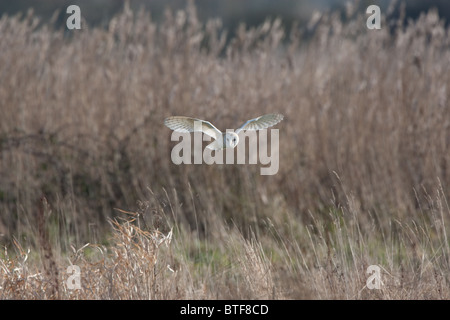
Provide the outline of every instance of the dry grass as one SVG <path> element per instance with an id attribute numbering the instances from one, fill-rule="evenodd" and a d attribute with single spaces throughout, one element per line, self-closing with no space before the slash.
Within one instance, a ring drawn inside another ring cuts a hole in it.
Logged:
<path id="1" fill-rule="evenodd" d="M 433 10 L 409 25 L 370 31 L 365 28 L 365 15 L 352 13 L 348 22 L 342 22 L 337 14 L 324 15 L 302 32 L 283 30 L 279 20 L 269 21 L 254 29 L 240 28 L 228 44 L 217 20 L 201 25 L 193 6 L 183 11 L 168 14 L 161 25 L 153 24 L 145 11 L 136 15 L 126 8 L 105 29 L 97 28 L 64 33 L 44 24 L 41 28 L 32 13 L 23 18 L 3 16 L 0 22 L 0 155 L 0 240 L 5 249 L 0 255 L 0 297 L 20 299 L 214 299 L 218 298 L 279 299 L 303 298 L 324 299 L 449 299 L 449 285 L 450 247 L 447 235 L 449 221 L 450 141 L 449 93 L 450 89 L 450 34 Z M 280 171 L 274 176 L 260 176 L 258 165 L 173 165 L 170 159 L 170 131 L 162 125 L 168 115 L 188 115 L 210 120 L 222 129 L 233 128 L 243 119 L 278 111 L 286 116 L 280 127 Z M 380 290 L 366 289 L 367 266 L 380 265 L 384 284 Z M 72 290 L 67 287 L 68 265 L 80 266 L 82 290 Z M 44 194 L 49 207 L 36 205 Z"/>

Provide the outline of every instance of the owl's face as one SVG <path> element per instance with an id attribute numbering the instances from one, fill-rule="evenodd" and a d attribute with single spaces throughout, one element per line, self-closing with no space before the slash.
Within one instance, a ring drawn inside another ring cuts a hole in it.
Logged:
<path id="1" fill-rule="evenodd" d="M 232 132 L 228 132 L 226 133 L 225 134 L 224 140 L 225 146 L 225 148 L 235 148 L 239 141 L 239 137 L 236 133 Z"/>

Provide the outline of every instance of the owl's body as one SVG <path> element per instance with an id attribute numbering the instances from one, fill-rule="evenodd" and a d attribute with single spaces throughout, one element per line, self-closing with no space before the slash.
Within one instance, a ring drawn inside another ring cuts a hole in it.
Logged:
<path id="1" fill-rule="evenodd" d="M 280 114 L 268 114 L 249 120 L 234 132 L 229 132 L 223 133 L 209 122 L 204 120 L 181 116 L 173 116 L 165 119 L 164 124 L 171 129 L 178 132 L 202 132 L 214 138 L 216 140 L 205 147 L 214 150 L 219 150 L 225 148 L 234 148 L 239 142 L 239 138 L 238 133 L 243 130 L 261 130 L 272 126 L 280 122 L 284 117 Z"/>
<path id="2" fill-rule="evenodd" d="M 234 148 L 239 142 L 239 137 L 236 133 L 232 132 L 228 132 L 226 133 L 222 133 L 222 138 L 214 141 L 208 145 L 207 144 L 206 148 L 214 150 L 218 150 L 226 148 Z"/>

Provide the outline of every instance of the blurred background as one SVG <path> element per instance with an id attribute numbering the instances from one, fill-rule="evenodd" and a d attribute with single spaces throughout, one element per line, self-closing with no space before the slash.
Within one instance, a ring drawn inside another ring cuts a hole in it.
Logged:
<path id="1" fill-rule="evenodd" d="M 449 1 L 306 1 L 268 0 L 128 1 L 106 1 L 18 0 L 0 2 L 0 260 L 0 299 L 60 297 L 64 298 L 263 299 L 279 298 L 450 299 L 450 152 L 450 54 Z M 244 120 L 275 111 L 286 116 L 280 124 L 279 172 L 272 176 L 260 176 L 260 165 L 176 165 L 170 161 L 171 149 L 176 145 L 163 121 L 167 116 L 182 115 L 207 119 L 223 130 L 240 125 Z M 66 270 L 68 261 L 81 265 L 88 290 L 74 292 L 63 288 L 58 268 Z M 379 264 L 386 273 L 384 290 L 365 290 L 368 265 Z M 81 7 L 82 30 L 68 30 L 65 26 L 69 4 Z M 368 30 L 366 7 L 379 4 L 382 13 L 381 30 Z M 173 240 L 170 247 L 160 246 L 161 235 Z M 23 279 L 44 270 L 42 278 Z M 52 283 L 53 292 L 45 294 L 48 283 Z M 15 253 L 19 260 L 10 260 L 8 253 Z"/>
<path id="2" fill-rule="evenodd" d="M 245 22 L 247 26 L 255 26 L 260 24 L 268 17 L 274 18 L 280 17 L 285 25 L 289 26 L 294 20 L 304 24 L 308 22 L 314 10 L 327 11 L 345 10 L 348 0 L 280 0 L 276 1 L 268 0 L 230 0 L 226 1 L 214 0 L 196 0 L 195 3 L 200 21 L 204 22 L 212 18 L 220 18 L 225 29 L 229 30 L 231 36 L 240 22 Z M 11 15 L 21 12 L 26 12 L 29 8 L 33 8 L 35 14 L 45 21 L 51 18 L 55 11 L 59 13 L 58 25 L 64 26 L 66 16 L 65 9 L 72 3 L 81 7 L 83 17 L 89 25 L 106 25 L 112 17 L 121 11 L 124 2 L 120 0 L 43 0 L 39 1 L 29 0 L 18 0 L 14 1 L 0 1 L 0 15 L 6 14 Z M 396 18 L 399 14 L 399 8 L 405 4 L 405 18 L 417 19 L 421 12 L 425 12 L 432 8 L 438 8 L 440 17 L 445 19 L 447 23 L 450 12 L 450 2 L 445 0 L 431 0 L 427 1 L 419 0 L 398 1 L 394 0 L 365 0 L 356 2 L 362 11 L 370 5 L 378 5 L 384 14 L 392 5 L 392 13 L 391 17 Z M 130 0 L 130 7 L 136 11 L 144 8 L 151 11 L 152 18 L 159 23 L 164 17 L 164 9 L 169 8 L 176 10 L 183 9 L 188 1 L 180 0 Z"/>

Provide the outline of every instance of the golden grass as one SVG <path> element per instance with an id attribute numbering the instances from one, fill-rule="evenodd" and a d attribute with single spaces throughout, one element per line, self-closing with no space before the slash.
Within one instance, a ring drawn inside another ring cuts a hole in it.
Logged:
<path id="1" fill-rule="evenodd" d="M 372 31 L 365 29 L 365 15 L 357 14 L 344 23 L 337 14 L 324 15 L 302 32 L 284 30 L 278 19 L 249 30 L 241 26 L 228 44 L 217 20 L 201 24 L 192 5 L 184 11 L 166 13 L 165 22 L 156 26 L 145 11 L 135 14 L 127 8 L 112 20 L 107 29 L 89 28 L 65 33 L 46 24 L 40 26 L 32 13 L 22 18 L 4 16 L 0 21 L 0 155 L 0 240 L 4 249 L 0 256 L 0 299 L 284 299 L 301 298 L 324 299 L 449 299 L 450 250 L 447 234 L 450 212 L 448 203 L 450 175 L 450 113 L 448 100 L 450 89 L 450 35 L 434 10 L 408 25 Z M 236 127 L 240 120 L 275 111 L 287 116 L 280 126 L 280 170 L 276 176 L 260 176 L 259 165 L 172 165 L 170 131 L 162 125 L 164 117 L 181 114 L 209 120 L 223 129 Z M 379 291 L 366 288 L 368 265 L 381 266 L 383 286 Z M 82 290 L 69 290 L 67 266 L 79 265 Z M 38 204 L 43 194 L 49 205 L 44 208 Z"/>

